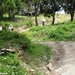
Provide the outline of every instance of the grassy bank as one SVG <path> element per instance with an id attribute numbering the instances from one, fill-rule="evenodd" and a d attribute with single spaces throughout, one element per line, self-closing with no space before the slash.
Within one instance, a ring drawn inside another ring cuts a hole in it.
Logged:
<path id="1" fill-rule="evenodd" d="M 35 41 L 50 41 L 48 40 L 53 41 L 74 41 L 75 39 L 75 22 L 71 22 L 67 23 L 59 24 L 53 26 L 51 25 L 47 26 L 33 27 L 28 31 L 23 34 L 27 34 L 26 35 L 30 40 Z"/>
<path id="2" fill-rule="evenodd" d="M 22 75 L 27 74 L 25 75 L 30 75 L 26 69 L 25 68 L 23 64 L 22 66 L 22 62 L 25 61 L 23 62 L 29 65 L 32 65 L 31 68 L 34 64 L 34 66 L 38 66 L 39 65 L 43 62 L 47 62 L 51 59 L 50 58 L 54 56 L 54 54 L 50 47 L 43 45 L 35 43 L 32 43 L 25 35 L 15 32 L 14 31 L 10 32 L 7 30 L 2 30 L 4 31 L 0 31 L 0 50 L 3 48 L 13 48 L 17 51 L 16 52 L 15 54 L 11 53 L 8 52 L 6 55 L 2 55 L 0 51 L 0 73 L 6 73 L 8 75 L 16 75 L 14 74 L 18 75 Z M 23 57 L 23 61 L 22 60 L 22 59 L 18 57 L 19 55 L 18 50 L 21 49 L 25 52 L 23 52 L 25 56 L 25 58 L 21 53 L 21 57 Z M 39 72 L 37 71 L 35 71 L 36 75 L 39 75 Z"/>

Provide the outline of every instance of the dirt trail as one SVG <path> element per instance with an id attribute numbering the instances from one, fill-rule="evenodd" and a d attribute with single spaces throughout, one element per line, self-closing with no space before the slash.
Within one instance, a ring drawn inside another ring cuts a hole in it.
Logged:
<path id="1" fill-rule="evenodd" d="M 66 42 L 62 41 L 63 42 L 36 42 L 39 43 L 44 44 L 50 46 L 52 49 L 53 50 L 55 51 L 57 55 L 56 56 L 56 60 L 55 60 L 53 64 L 52 62 L 54 70 L 53 71 L 51 74 L 48 73 L 47 75 L 75 75 L 75 42 L 69 41 L 70 42 Z M 29 30 L 29 28 L 24 30 L 23 31 L 24 26 L 23 28 L 18 30 L 21 32 L 24 32 L 28 30 Z"/>
<path id="2" fill-rule="evenodd" d="M 70 42 L 72 41 L 68 42 L 41 42 L 41 44 L 44 44 L 50 46 L 56 53 L 57 54 L 55 63 L 53 65 L 55 69 L 54 72 L 56 73 L 51 75 L 75 75 L 75 42 Z"/>

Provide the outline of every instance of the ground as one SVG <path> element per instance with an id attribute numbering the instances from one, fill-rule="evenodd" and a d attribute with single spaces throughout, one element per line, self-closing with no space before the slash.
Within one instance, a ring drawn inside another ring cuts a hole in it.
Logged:
<path id="1" fill-rule="evenodd" d="M 54 50 L 55 51 L 57 55 L 56 56 L 54 62 L 55 63 L 52 63 L 54 69 L 52 74 L 51 75 L 75 75 L 75 56 L 74 58 L 75 54 L 75 42 L 70 41 L 68 42 L 42 42 L 40 43 L 45 44 L 51 47 L 53 51 Z M 46 75 L 50 75 L 51 74 L 48 74 Z"/>
<path id="2" fill-rule="evenodd" d="M 36 42 L 39 43 L 44 44 L 50 46 L 51 47 L 54 52 L 55 50 L 56 55 L 54 60 L 51 62 L 49 63 L 52 63 L 53 71 L 48 71 L 45 64 L 44 66 L 43 66 L 38 69 L 41 71 L 45 71 L 43 72 L 47 73 L 42 75 L 75 75 L 75 56 L 74 58 L 75 54 L 75 42 L 71 41 L 69 41 L 63 42 L 65 41 L 59 42 L 55 42 L 49 41 L 51 42 Z M 24 30 L 20 29 L 21 32 L 24 32 L 28 30 L 29 29 Z"/>

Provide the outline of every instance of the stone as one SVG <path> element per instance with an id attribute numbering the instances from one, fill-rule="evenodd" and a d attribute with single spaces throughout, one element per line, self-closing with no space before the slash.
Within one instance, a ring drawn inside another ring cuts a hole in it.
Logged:
<path id="1" fill-rule="evenodd" d="M 53 71 L 53 68 L 52 63 L 48 63 L 46 66 L 46 67 L 49 71 Z"/>

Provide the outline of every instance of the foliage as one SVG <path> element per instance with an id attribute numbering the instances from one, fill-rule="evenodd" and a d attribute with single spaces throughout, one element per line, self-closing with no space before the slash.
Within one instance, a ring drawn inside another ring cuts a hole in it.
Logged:
<path id="1" fill-rule="evenodd" d="M 30 49 L 26 52 L 30 55 L 29 59 L 26 60 L 26 62 L 33 65 L 33 62 L 35 66 L 39 66 L 41 62 L 45 62 L 43 63 L 50 61 L 50 59 L 54 57 L 55 53 L 51 50 L 51 48 L 45 45 L 39 44 L 35 43 L 37 44 L 31 44 Z"/>
<path id="2" fill-rule="evenodd" d="M 60 8 L 59 1 L 57 0 L 45 0 L 41 2 L 41 9 L 43 10 L 44 16 L 50 17 L 51 15 L 53 19 L 52 20 L 52 24 L 54 24 L 55 20 L 55 12 L 59 10 Z"/>
<path id="3" fill-rule="evenodd" d="M 64 4 L 62 4 L 65 10 L 66 12 L 70 14 L 71 18 L 71 21 L 73 21 L 74 17 L 75 5 L 75 0 L 63 0 L 63 2 L 62 3 Z"/>
<path id="4" fill-rule="evenodd" d="M 3 0 L 2 6 L 3 14 L 7 12 L 9 16 L 9 19 L 12 20 L 15 16 L 15 15 L 20 8 L 20 6 L 21 0 Z"/>
<path id="5" fill-rule="evenodd" d="M 53 40 L 58 41 L 69 41 L 67 40 L 71 41 L 75 40 L 74 38 L 75 36 L 74 37 L 75 33 L 74 34 L 75 30 L 75 22 L 70 22 L 72 23 L 68 22 L 70 23 L 66 23 L 53 26 L 49 26 L 39 27 L 35 27 L 31 28 L 28 32 L 24 33 L 28 36 L 27 37 L 33 41 L 45 41 L 52 40 L 55 41 Z M 27 33 L 28 34 L 26 34 L 26 33 Z"/>
<path id="6" fill-rule="evenodd" d="M 4 56 L 0 55 L 0 60 L 1 58 L 0 63 L 0 73 L 10 75 L 16 75 L 14 74 L 19 75 L 25 75 L 23 74 L 29 75 L 24 67 L 24 66 L 21 65 L 21 63 L 22 63 L 18 57 L 18 53 L 16 51 L 16 54 L 8 53 L 8 54 Z"/>
<path id="7" fill-rule="evenodd" d="M 11 46 L 15 48 L 16 47 L 21 48 L 19 47 L 26 49 L 27 49 L 30 42 L 25 36 L 16 32 L 2 31 L 0 31 L 0 40 L 1 38 L 0 43 L 0 48 L 6 47 L 10 47 Z"/>

